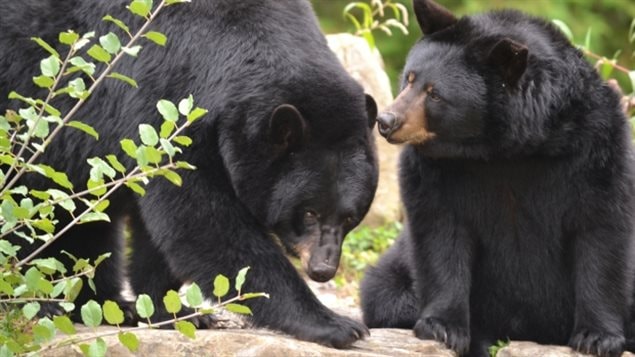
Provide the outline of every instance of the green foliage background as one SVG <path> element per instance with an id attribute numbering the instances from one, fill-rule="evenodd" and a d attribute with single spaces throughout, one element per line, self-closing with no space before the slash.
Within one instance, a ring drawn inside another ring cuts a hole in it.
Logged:
<path id="1" fill-rule="evenodd" d="M 635 16 L 635 1 L 630 0 L 470 0 L 438 0 L 438 2 L 460 16 L 494 9 L 507 8 L 518 9 L 549 20 L 559 19 L 567 23 L 574 33 L 575 43 L 582 43 L 588 28 L 592 28 L 591 51 L 610 58 L 619 50 L 622 50 L 617 62 L 630 69 L 635 68 L 635 59 L 632 55 L 635 48 L 628 40 L 628 30 L 631 22 Z M 396 93 L 396 82 L 408 51 L 421 35 L 412 10 L 411 0 L 396 0 L 407 6 L 410 12 L 409 36 L 405 36 L 396 31 L 391 38 L 378 30 L 375 34 L 377 46 L 385 61 L 387 71 L 393 84 L 393 93 Z M 353 32 L 354 26 L 342 16 L 342 9 L 352 0 L 312 0 L 313 5 L 324 33 Z M 631 88 L 627 77 L 620 74 L 616 75 L 625 91 L 630 92 Z"/>

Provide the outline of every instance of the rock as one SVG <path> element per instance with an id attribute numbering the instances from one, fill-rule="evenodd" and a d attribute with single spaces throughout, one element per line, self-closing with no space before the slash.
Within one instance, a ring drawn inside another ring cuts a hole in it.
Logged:
<path id="1" fill-rule="evenodd" d="M 498 351 L 497 357 L 570 357 L 589 356 L 584 354 L 579 353 L 568 347 L 564 346 L 541 345 L 531 342 L 513 342 Z M 635 355 L 629 352 L 625 352 L 621 357 L 635 357 Z"/>
<path id="2" fill-rule="evenodd" d="M 102 327 L 97 330 L 100 334 L 107 333 L 114 334 L 103 338 L 108 346 L 108 355 L 117 357 L 136 356 L 242 356 L 250 357 L 261 356 L 321 356 L 330 357 L 415 356 L 425 356 L 450 357 L 455 355 L 437 342 L 417 340 L 409 330 L 385 329 L 376 329 L 371 331 L 371 336 L 364 340 L 357 342 L 351 349 L 339 350 L 330 348 L 313 343 L 297 340 L 291 337 L 264 330 L 205 330 L 196 332 L 196 339 L 191 340 L 174 331 L 164 330 L 145 330 L 135 332 L 140 342 L 138 351 L 132 353 L 117 342 L 116 329 L 109 327 Z M 55 357 L 83 356 L 77 346 L 67 346 L 43 352 L 42 356 Z M 80 332 L 76 340 L 89 337 L 90 332 Z M 81 331 L 89 331 L 89 329 L 82 327 Z"/>
<path id="3" fill-rule="evenodd" d="M 350 75 L 362 85 L 366 92 L 373 96 L 380 111 L 392 102 L 393 98 L 389 79 L 383 68 L 383 61 L 378 51 L 372 52 L 365 40 L 359 37 L 348 34 L 327 35 L 328 43 L 331 49 L 337 56 Z M 397 165 L 400 148 L 387 142 L 375 131 L 380 168 L 379 183 L 375 198 L 370 210 L 363 223 L 372 226 L 377 226 L 402 219 L 402 215 L 398 184 Z"/>
<path id="4" fill-rule="evenodd" d="M 138 351 L 132 353 L 117 342 L 117 330 L 111 327 L 102 327 L 96 330 L 99 334 L 112 333 L 104 339 L 108 347 L 108 356 L 126 357 L 131 356 L 240 356 L 250 357 L 263 356 L 297 356 L 346 357 L 415 356 L 456 357 L 455 353 L 445 348 L 442 344 L 432 341 L 425 341 L 417 339 L 410 330 L 390 329 L 371 329 L 371 336 L 354 344 L 350 349 L 339 350 L 304 341 L 300 341 L 288 336 L 266 330 L 251 329 L 247 330 L 232 329 L 226 330 L 200 330 L 196 332 L 196 339 L 192 340 L 175 331 L 165 330 L 144 330 L 135 332 L 140 342 Z M 497 357 L 576 357 L 585 356 L 563 346 L 545 346 L 530 342 L 512 342 L 510 345 L 499 350 Z M 78 346 L 66 346 L 42 352 L 41 356 L 52 357 L 82 356 Z M 78 327 L 79 334 L 75 340 L 91 337 L 88 327 Z M 632 353 L 626 352 L 622 357 L 635 357 Z"/>

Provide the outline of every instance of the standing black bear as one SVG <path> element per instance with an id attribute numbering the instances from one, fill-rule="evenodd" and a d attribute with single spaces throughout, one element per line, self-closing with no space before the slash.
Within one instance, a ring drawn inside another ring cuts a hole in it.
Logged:
<path id="1" fill-rule="evenodd" d="M 109 213 L 113 222 L 83 225 L 69 232 L 44 254 L 57 256 L 62 248 L 80 257 L 92 258 L 110 250 L 116 255 L 98 269 L 96 298 L 88 291 L 80 297 L 80 304 L 88 298 L 120 300 L 121 280 L 120 228 L 125 218 L 130 218 L 133 232 L 132 283 L 133 291 L 148 293 L 159 308 L 163 294 L 187 281 L 197 282 L 211 297 L 211 278 L 220 273 L 233 277 L 242 266 L 252 267 L 244 291 L 266 291 L 272 298 L 248 301 L 254 313 L 252 323 L 283 331 L 302 339 L 344 348 L 368 333 L 365 325 L 333 313 L 316 299 L 284 254 L 283 249 L 303 257 L 308 276 L 321 282 L 332 278 L 338 266 L 342 239 L 367 213 L 378 180 L 372 130 L 376 114 L 375 102 L 349 77 L 325 43 L 308 0 L 206 0 L 166 8 L 152 26 L 168 36 L 167 48 L 146 45 L 137 61 L 129 56 L 114 69 L 135 78 L 141 87 L 136 91 L 117 81 L 107 81 L 76 117 L 97 128 L 101 136 L 99 143 L 70 128 L 49 147 L 42 161 L 66 172 L 77 186 L 89 178 L 88 157 L 119 151 L 119 139 L 136 136 L 139 123 L 161 124 L 154 105 L 159 98 L 177 100 L 192 92 L 199 106 L 210 109 L 208 115 L 186 133 L 196 143 L 180 157 L 199 169 L 182 173 L 186 186 L 180 189 L 163 180 L 153 180 L 144 198 L 124 190 L 112 198 Z M 28 38 L 37 35 L 54 44 L 58 33 L 71 27 L 79 32 L 88 31 L 108 13 L 132 23 L 137 20 L 125 15 L 125 1 L 82 1 L 0 0 L 0 98 L 6 98 L 10 88 L 28 96 L 36 93 L 24 73 L 34 73 L 43 54 Z M 25 184 L 40 185 L 30 175 Z M 68 108 L 68 103 L 56 103 L 57 107 Z M 282 243 L 282 248 L 271 235 L 275 234 Z M 6 108 L 8 102 L 2 99 L 0 106 Z"/>
<path id="2" fill-rule="evenodd" d="M 414 0 L 415 13 L 425 37 L 412 48 L 404 68 L 401 94 L 378 119 L 380 132 L 391 143 L 406 143 L 400 162 L 400 182 L 407 215 L 407 229 L 374 269 L 369 270 L 361 288 L 364 319 L 369 327 L 413 328 L 417 337 L 438 339 L 459 353 L 487 356 L 487 346 L 499 339 L 518 339 L 550 344 L 568 344 L 579 351 L 605 356 L 618 356 L 625 346 L 625 327 L 633 289 L 633 247 L 634 177 L 630 127 L 620 108 L 618 95 L 605 84 L 583 57 L 550 23 L 512 11 L 501 11 L 456 19 L 448 10 L 429 0 Z"/>

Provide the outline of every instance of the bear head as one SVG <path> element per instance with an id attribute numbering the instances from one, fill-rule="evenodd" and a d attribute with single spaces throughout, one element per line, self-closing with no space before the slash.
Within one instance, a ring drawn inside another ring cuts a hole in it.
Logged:
<path id="1" fill-rule="evenodd" d="M 245 119 L 228 123 L 221 138 L 221 154 L 235 194 L 261 227 L 289 253 L 300 258 L 304 269 L 311 279 L 322 282 L 332 278 L 338 268 L 343 240 L 346 234 L 361 222 L 369 208 L 377 186 L 378 168 L 372 132 L 377 114 L 377 107 L 372 97 L 364 94 L 362 88 L 342 71 L 335 76 L 317 72 L 293 79 L 293 83 L 272 85 L 262 97 L 252 100 L 240 117 Z"/>
<path id="2" fill-rule="evenodd" d="M 579 61 L 581 56 L 553 26 L 542 20 L 508 10 L 457 18 L 448 10 L 430 0 L 413 0 L 414 10 L 424 37 L 414 45 L 409 54 L 402 73 L 401 92 L 392 104 L 378 116 L 379 131 L 389 142 L 398 144 L 405 143 L 414 145 L 423 154 L 430 157 L 465 158 L 488 158 L 528 154 L 536 151 L 550 139 L 567 132 L 568 127 L 554 125 L 553 121 L 568 103 L 571 93 L 585 93 L 574 87 L 581 81 L 575 80 L 576 75 L 570 67 L 580 68 L 566 61 Z"/>

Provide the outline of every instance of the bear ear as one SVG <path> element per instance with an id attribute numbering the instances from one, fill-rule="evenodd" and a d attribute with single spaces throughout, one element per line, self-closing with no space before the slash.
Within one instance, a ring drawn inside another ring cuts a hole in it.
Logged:
<path id="1" fill-rule="evenodd" d="M 283 104 L 274 109 L 269 125 L 269 135 L 272 142 L 279 151 L 286 152 L 295 150 L 300 146 L 306 134 L 307 126 L 304 118 L 294 105 L 287 104 Z"/>
<path id="2" fill-rule="evenodd" d="M 418 22 L 422 32 L 427 35 L 442 30 L 455 24 L 458 20 L 449 10 L 438 4 L 430 0 L 413 0 L 413 8 Z"/>
<path id="3" fill-rule="evenodd" d="M 488 55 L 488 59 L 489 63 L 497 67 L 501 72 L 504 79 L 508 85 L 512 86 L 516 85 L 518 81 L 522 76 L 526 69 L 528 60 L 528 48 L 525 46 L 508 38 L 504 38 L 496 43 L 490 51 Z"/>
<path id="4" fill-rule="evenodd" d="M 366 109 L 368 117 L 369 127 L 371 129 L 374 127 L 378 113 L 378 109 L 375 101 L 371 95 L 367 94 L 365 95 L 366 101 Z"/>

